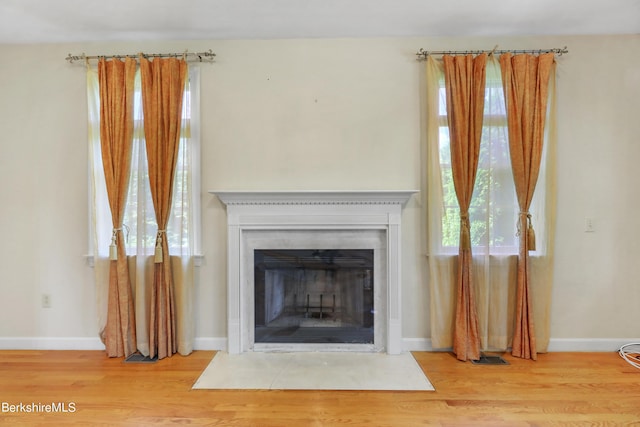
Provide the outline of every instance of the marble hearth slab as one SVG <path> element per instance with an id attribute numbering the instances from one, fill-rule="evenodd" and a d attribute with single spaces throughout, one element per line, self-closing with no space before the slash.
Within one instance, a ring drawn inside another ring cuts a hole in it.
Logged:
<path id="1" fill-rule="evenodd" d="M 265 389 L 282 390 L 286 389 L 309 390 L 389 390 L 434 391 L 433 387 L 410 352 L 393 355 L 382 353 L 337 352 L 294 352 L 290 353 L 252 352 L 233 354 L 218 352 L 194 385 L 192 389 Z"/>

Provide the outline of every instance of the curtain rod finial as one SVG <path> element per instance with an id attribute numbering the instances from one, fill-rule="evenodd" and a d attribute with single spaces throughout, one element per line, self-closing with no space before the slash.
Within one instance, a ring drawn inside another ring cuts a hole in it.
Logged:
<path id="1" fill-rule="evenodd" d="M 66 59 L 70 63 L 75 63 L 73 62 L 79 60 L 83 59 L 86 59 L 86 55 L 83 53 L 80 55 L 73 55 L 69 53 Z"/>

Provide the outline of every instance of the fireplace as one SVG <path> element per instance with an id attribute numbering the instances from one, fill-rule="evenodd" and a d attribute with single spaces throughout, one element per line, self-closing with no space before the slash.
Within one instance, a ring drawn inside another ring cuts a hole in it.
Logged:
<path id="1" fill-rule="evenodd" d="M 254 251 L 254 343 L 335 344 L 374 344 L 374 300 L 373 249 L 260 249 Z"/>
<path id="2" fill-rule="evenodd" d="M 414 191 L 366 191 L 362 192 L 214 192 L 227 207 L 227 231 L 228 353 L 240 353 L 250 351 L 372 351 L 396 354 L 402 351 L 401 322 L 400 251 L 401 209 Z"/>

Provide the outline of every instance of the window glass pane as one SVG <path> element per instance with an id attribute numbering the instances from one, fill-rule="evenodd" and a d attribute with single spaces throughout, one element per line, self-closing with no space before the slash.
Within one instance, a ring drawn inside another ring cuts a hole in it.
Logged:
<path id="1" fill-rule="evenodd" d="M 442 241 L 443 248 L 451 248 L 451 252 L 456 251 L 459 244 L 460 224 L 459 209 L 456 202 L 455 207 L 445 206 L 443 218 L 443 230 L 442 234 L 443 242 Z"/>
<path id="2" fill-rule="evenodd" d="M 140 71 L 136 75 L 136 86 L 134 96 L 134 136 L 130 179 L 128 196 L 123 222 L 125 230 L 127 253 L 133 254 L 142 251 L 152 255 L 155 244 L 157 226 L 149 182 L 144 133 Z M 166 233 L 170 250 L 174 248 L 189 249 L 189 225 L 188 216 L 190 199 L 188 188 L 190 168 L 188 144 L 190 140 L 190 87 L 188 83 L 184 95 L 182 114 L 183 114 L 181 136 L 176 167 L 176 172 L 172 200 L 172 210 L 167 227 Z"/>
<path id="3" fill-rule="evenodd" d="M 441 116 L 445 116 L 447 115 L 446 106 L 446 90 L 444 86 L 444 78 L 440 83 L 442 87 L 440 88 L 439 95 L 439 115 Z"/>
<path id="4" fill-rule="evenodd" d="M 518 210 L 510 163 L 506 115 L 503 90 L 499 76 L 494 71 L 488 72 L 485 96 L 484 117 L 476 181 L 470 207 L 469 215 L 471 226 L 471 241 L 476 253 L 488 253 L 490 247 L 493 252 L 517 253 L 517 239 L 515 231 Z M 457 251 L 460 227 L 459 211 L 452 177 L 449 132 L 447 126 L 441 126 L 439 132 L 439 141 L 444 211 L 442 223 L 442 245 L 444 250 Z M 443 86 L 440 90 L 440 115 L 446 115 L 446 91 Z M 445 118 L 440 123 L 447 123 Z"/>
<path id="5" fill-rule="evenodd" d="M 449 165 L 450 167 L 451 161 L 450 144 L 449 133 L 449 129 L 445 126 L 440 126 L 439 129 L 439 145 L 440 161 L 441 165 Z"/>
<path id="6" fill-rule="evenodd" d="M 183 97 L 182 120 L 182 124 L 175 175 L 174 186 L 172 196 L 172 211 L 167 228 L 167 236 L 170 248 L 181 248 L 186 250 L 189 248 L 190 206 L 190 164 L 188 144 L 190 143 L 190 107 L 191 103 L 189 82 L 187 80 L 187 85 Z"/>

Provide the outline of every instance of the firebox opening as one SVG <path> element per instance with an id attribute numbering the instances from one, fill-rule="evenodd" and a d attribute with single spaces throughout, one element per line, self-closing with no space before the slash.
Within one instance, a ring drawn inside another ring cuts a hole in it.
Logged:
<path id="1" fill-rule="evenodd" d="M 255 343 L 329 343 L 374 344 L 374 249 L 255 249 L 254 254 L 255 318 Z"/>

